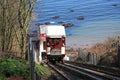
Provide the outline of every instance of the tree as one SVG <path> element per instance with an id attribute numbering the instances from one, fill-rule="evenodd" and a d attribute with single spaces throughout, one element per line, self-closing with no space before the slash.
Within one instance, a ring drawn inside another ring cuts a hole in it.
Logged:
<path id="1" fill-rule="evenodd" d="M 1 14 L 0 19 L 0 38 L 1 44 L 0 44 L 2 52 L 3 51 L 17 51 L 14 49 L 19 47 L 19 51 L 20 51 L 22 57 L 25 54 L 26 50 L 26 40 L 28 27 L 31 20 L 31 17 L 32 13 L 36 0 L 0 0 L 0 16 Z"/>

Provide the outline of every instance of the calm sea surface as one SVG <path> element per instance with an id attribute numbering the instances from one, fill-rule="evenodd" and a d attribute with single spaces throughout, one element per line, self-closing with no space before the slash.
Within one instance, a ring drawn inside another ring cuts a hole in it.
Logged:
<path id="1" fill-rule="evenodd" d="M 35 7 L 34 12 L 37 16 L 37 19 L 33 22 L 35 23 L 39 23 L 52 22 L 50 21 L 55 22 L 55 24 L 62 21 L 62 22 L 67 23 L 69 22 L 74 24 L 74 26 L 69 28 L 66 28 L 67 40 L 67 46 L 84 47 L 87 45 L 91 45 L 90 46 L 100 42 L 102 42 L 108 38 L 109 37 L 113 37 L 119 35 L 120 35 L 120 0 L 38 0 Z M 77 17 L 79 17 L 82 16 L 84 17 L 84 20 L 77 20 Z M 59 16 L 59 18 L 57 19 L 53 19 L 54 16 Z"/>

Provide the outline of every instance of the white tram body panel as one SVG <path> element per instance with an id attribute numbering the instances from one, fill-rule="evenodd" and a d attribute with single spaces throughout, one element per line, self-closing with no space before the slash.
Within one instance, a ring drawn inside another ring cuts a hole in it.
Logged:
<path id="1" fill-rule="evenodd" d="M 47 37 L 54 38 L 62 38 L 64 36 L 65 38 L 66 34 L 65 36 L 65 30 L 64 26 L 54 25 L 49 25 L 47 26 L 46 27 L 46 33 Z"/>

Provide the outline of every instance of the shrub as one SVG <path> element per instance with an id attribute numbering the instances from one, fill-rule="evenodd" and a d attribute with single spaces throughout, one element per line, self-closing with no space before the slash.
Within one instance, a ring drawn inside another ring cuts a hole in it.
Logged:
<path id="1" fill-rule="evenodd" d="M 7 79 L 4 75 L 0 74 L 0 80 L 7 80 Z"/>
<path id="2" fill-rule="evenodd" d="M 21 62 L 18 60 L 7 58 L 1 58 L 0 61 L 0 69 L 1 71 L 0 72 L 6 76 L 6 77 L 15 76 L 24 76 L 22 77 L 27 78 L 29 75 L 29 69 L 25 63 L 26 62 Z"/>

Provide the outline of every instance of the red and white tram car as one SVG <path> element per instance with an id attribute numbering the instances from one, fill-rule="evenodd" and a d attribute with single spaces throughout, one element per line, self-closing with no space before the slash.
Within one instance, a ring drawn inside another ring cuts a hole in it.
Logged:
<path id="1" fill-rule="evenodd" d="M 66 40 L 65 27 L 60 25 L 40 25 L 40 50 L 39 50 L 41 55 L 46 55 L 47 59 L 49 62 L 54 62 L 56 61 L 61 62 L 59 61 L 63 62 L 63 59 L 65 55 L 65 52 Z"/>

